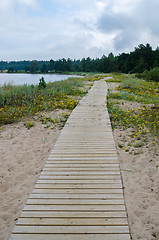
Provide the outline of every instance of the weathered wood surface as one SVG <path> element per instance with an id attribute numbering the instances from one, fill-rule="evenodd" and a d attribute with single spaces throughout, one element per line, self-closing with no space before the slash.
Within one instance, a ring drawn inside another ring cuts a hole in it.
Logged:
<path id="1" fill-rule="evenodd" d="M 10 240 L 91 240 L 130 240 L 129 230 L 123 195 L 123 192 L 118 159 L 109 118 L 105 103 L 107 91 L 104 79 L 96 82 L 87 95 L 80 101 L 79 105 L 75 108 L 62 131 L 60 137 L 55 145 L 35 186 L 10 237 Z"/>

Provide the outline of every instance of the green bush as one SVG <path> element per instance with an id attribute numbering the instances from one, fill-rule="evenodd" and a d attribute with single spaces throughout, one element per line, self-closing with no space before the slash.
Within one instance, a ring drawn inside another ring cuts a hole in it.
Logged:
<path id="1" fill-rule="evenodd" d="M 148 72 L 146 74 L 146 78 L 147 80 L 151 80 L 157 82 L 159 82 L 159 67 L 155 67 L 157 68 L 154 68 Z"/>
<path id="2" fill-rule="evenodd" d="M 142 73 L 136 73 L 135 76 L 137 78 L 145 79 L 146 77 L 146 75 L 148 71 L 147 70 Z"/>
<path id="3" fill-rule="evenodd" d="M 39 83 L 38 88 L 41 89 L 46 88 L 46 83 L 44 79 L 44 77 L 42 77 L 39 81 Z"/>

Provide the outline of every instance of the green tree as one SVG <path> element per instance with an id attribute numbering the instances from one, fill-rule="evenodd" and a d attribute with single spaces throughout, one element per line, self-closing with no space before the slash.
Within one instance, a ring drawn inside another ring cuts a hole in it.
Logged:
<path id="1" fill-rule="evenodd" d="M 42 74 L 43 73 L 47 73 L 48 71 L 46 63 L 45 65 L 44 63 L 41 69 Z"/>
<path id="2" fill-rule="evenodd" d="M 99 67 L 99 71 L 102 72 L 106 72 L 104 73 L 108 72 L 108 59 L 104 54 L 100 60 Z"/>
<path id="3" fill-rule="evenodd" d="M 144 71 L 146 71 L 144 70 L 148 68 L 148 66 L 142 57 L 141 57 L 137 63 L 134 69 L 133 68 L 133 72 L 142 73 Z"/>
<path id="4" fill-rule="evenodd" d="M 29 72 L 30 72 L 30 66 L 27 66 L 25 69 L 26 73 Z"/>
<path id="5" fill-rule="evenodd" d="M 111 53 L 109 53 L 108 57 L 108 61 L 107 72 L 117 72 L 118 71 L 117 62 L 117 58 L 113 55 L 112 51 Z"/>
<path id="6" fill-rule="evenodd" d="M 52 58 L 49 63 L 49 70 L 51 71 L 55 70 L 55 62 Z"/>
<path id="7" fill-rule="evenodd" d="M 14 71 L 12 67 L 9 67 L 8 69 L 8 73 L 13 73 Z"/>
<path id="8" fill-rule="evenodd" d="M 118 56 L 118 61 L 117 62 L 119 71 L 124 73 L 128 73 L 130 71 L 128 67 L 128 62 L 129 54 L 123 53 Z"/>
<path id="9" fill-rule="evenodd" d="M 153 68 L 159 67 L 159 63 L 156 59 L 153 64 Z"/>
<path id="10" fill-rule="evenodd" d="M 31 74 L 32 73 L 36 73 L 38 70 L 38 64 L 37 60 L 33 60 L 32 62 L 31 60 L 30 69 Z"/>
<path id="11" fill-rule="evenodd" d="M 147 45 L 141 44 L 136 48 L 135 49 L 134 54 L 137 61 L 136 62 L 137 64 L 135 65 L 140 65 L 141 61 L 142 58 L 142 66 L 144 66 L 143 72 L 145 70 L 151 70 L 149 69 L 153 66 L 154 58 L 152 48 L 149 43 L 145 44 Z"/>
<path id="12" fill-rule="evenodd" d="M 86 60 L 87 59 L 83 58 L 80 65 L 82 66 L 80 67 L 82 72 L 86 72 Z"/>

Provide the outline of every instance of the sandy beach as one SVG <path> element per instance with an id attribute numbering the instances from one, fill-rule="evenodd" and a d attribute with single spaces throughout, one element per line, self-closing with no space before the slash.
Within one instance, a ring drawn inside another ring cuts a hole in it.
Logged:
<path id="1" fill-rule="evenodd" d="M 27 200 L 27 199 L 33 188 L 56 141 L 59 135 L 61 130 L 57 127 L 49 129 L 44 127 L 39 121 L 33 119 L 35 125 L 29 129 L 26 128 L 25 121 L 19 123 L 4 125 L 0 131 L 0 240 L 7 240 Z M 150 136 L 147 144 L 140 148 L 140 153 L 136 154 L 131 154 L 120 148 L 118 142 L 125 144 L 129 141 L 130 136 L 132 133 L 132 129 L 126 130 L 116 129 L 114 132 L 114 136 L 116 143 L 121 170 L 124 188 L 124 192 L 131 234 L 133 240 L 139 239 L 148 240 L 159 239 L 159 176 L 159 151 L 154 141 Z M 114 88 L 114 84 L 110 83 L 108 85 L 109 88 Z"/>
<path id="2" fill-rule="evenodd" d="M 39 122 L 34 121 L 36 125 L 28 130 L 23 122 L 17 123 L 4 126 L 0 134 L 0 240 L 7 240 L 12 231 L 16 221 L 20 214 L 26 202 L 28 197 L 32 190 L 38 178 L 40 173 L 44 166 L 49 154 L 53 147 L 59 135 L 61 130 L 57 128 L 53 129 L 48 129 L 43 127 L 43 125 Z"/>

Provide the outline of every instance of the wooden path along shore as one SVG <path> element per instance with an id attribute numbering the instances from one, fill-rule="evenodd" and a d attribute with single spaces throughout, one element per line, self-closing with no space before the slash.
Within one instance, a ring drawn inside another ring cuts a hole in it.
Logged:
<path id="1" fill-rule="evenodd" d="M 55 145 L 35 186 L 9 239 L 10 240 L 130 240 L 130 236 L 124 199 L 119 164 L 111 127 L 108 113 L 106 107 L 106 98 L 107 90 L 105 80 L 96 81 L 88 94 L 84 97 L 73 111 L 61 133 L 59 138 Z"/>

